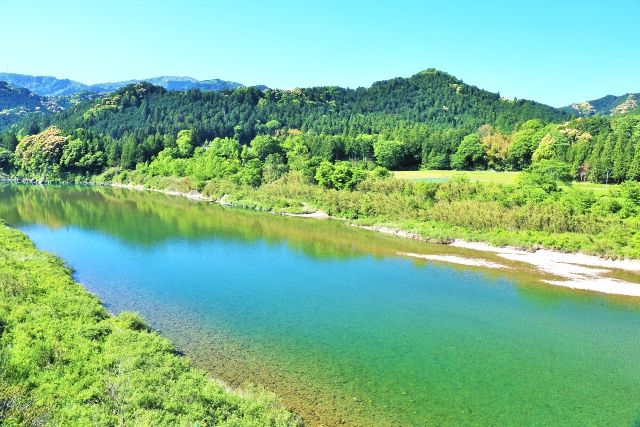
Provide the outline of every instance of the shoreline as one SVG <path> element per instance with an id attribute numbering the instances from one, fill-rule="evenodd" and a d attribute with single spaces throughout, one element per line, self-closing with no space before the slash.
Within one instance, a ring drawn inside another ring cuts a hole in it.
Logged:
<path id="1" fill-rule="evenodd" d="M 136 425 L 162 417 L 180 425 L 207 425 L 218 422 L 238 425 L 238 420 L 257 425 L 299 426 L 304 425 L 299 415 L 286 407 L 279 397 L 265 388 L 249 384 L 233 386 L 194 364 L 191 358 L 179 352 L 173 342 L 150 327 L 141 316 L 127 310 L 113 314 L 100 298 L 75 279 L 64 258 L 39 248 L 25 232 L 7 225 L 0 218 L 0 272 L 7 279 L 5 288 L 0 287 L 0 296 L 8 303 L 3 315 L 9 320 L 5 325 L 6 348 L 17 348 L 29 376 L 0 376 L 0 382 L 6 379 L 9 393 L 0 397 L 14 399 L 5 408 L 7 421 L 22 419 L 22 412 L 11 409 L 17 405 L 46 416 L 47 424 L 62 425 L 78 425 L 96 417 L 112 424 L 125 419 Z M 65 387 L 73 392 L 78 381 L 105 384 L 90 391 L 95 396 L 90 403 L 81 395 L 62 399 L 57 391 Z M 54 348 L 58 351 L 82 355 L 69 357 L 64 354 L 48 359 L 46 368 L 39 367 L 39 352 L 26 352 L 19 347 Z M 141 385 L 134 382 L 114 395 L 112 391 L 123 377 L 131 381 L 146 375 L 150 379 Z M 117 419 L 111 417 L 115 397 L 129 402 Z M 136 400 L 143 392 L 159 405 L 150 407 Z M 207 409 L 218 406 L 230 408 L 226 414 L 214 414 Z M 52 372 L 58 389 L 53 390 L 48 386 Z M 175 404 L 190 399 L 191 407 L 181 408 Z M 179 385 L 170 395 L 162 391 Z M 56 304 L 56 315 L 52 316 L 52 301 Z M 32 313 L 26 319 L 22 312 Z M 49 347 L 54 341 L 58 347 Z M 144 359 L 144 364 L 134 363 Z M 114 371 L 113 364 L 119 369 Z"/>
<path id="2" fill-rule="evenodd" d="M 615 270 L 637 273 L 640 280 L 640 259 L 608 259 L 600 256 L 581 253 L 568 253 L 550 249 L 527 250 L 512 246 L 499 247 L 485 242 L 476 242 L 453 238 L 449 240 L 434 239 L 412 232 L 386 226 L 369 226 L 350 223 L 347 219 L 330 216 L 320 209 L 313 212 L 299 214 L 271 211 L 263 211 L 275 215 L 322 220 L 331 219 L 342 221 L 354 227 L 397 237 L 430 243 L 447 245 L 458 248 L 493 254 L 508 261 L 522 263 L 534 268 L 540 273 L 553 276 L 558 279 L 544 279 L 540 282 L 549 285 L 621 296 L 640 297 L 640 283 L 630 282 L 606 276 Z M 104 186 L 141 191 L 149 191 L 187 198 L 189 200 L 220 204 L 222 206 L 236 208 L 247 208 L 228 202 L 226 194 L 218 199 L 206 196 L 195 190 L 184 192 L 151 188 L 140 185 L 116 183 L 105 183 Z M 508 269 L 509 267 L 484 259 L 480 256 L 472 258 L 452 255 L 433 255 L 401 253 L 399 255 L 439 262 L 496 269 Z M 12 179 L 11 182 L 21 182 Z"/>

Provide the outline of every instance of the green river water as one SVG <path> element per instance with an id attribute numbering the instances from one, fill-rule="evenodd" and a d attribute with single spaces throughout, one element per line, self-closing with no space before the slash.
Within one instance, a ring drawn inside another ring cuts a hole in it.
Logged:
<path id="1" fill-rule="evenodd" d="M 202 203 L 155 193 L 106 188 L 45 187 L 2 185 L 0 189 L 0 218 L 26 232 L 39 247 L 62 256 L 75 271 L 75 278 L 101 299 L 110 311 L 133 310 L 140 312 L 154 328 L 167 337 L 198 366 L 236 387 L 255 383 L 275 392 L 288 407 L 302 415 L 308 425 L 401 426 L 457 425 L 593 425 L 640 426 L 640 301 L 542 285 L 538 273 L 514 262 L 511 269 L 501 271 L 414 260 L 397 254 L 404 252 L 468 255 L 470 251 L 390 237 L 348 226 L 339 222 L 284 217 Z M 496 255 L 481 254 L 490 261 Z"/>

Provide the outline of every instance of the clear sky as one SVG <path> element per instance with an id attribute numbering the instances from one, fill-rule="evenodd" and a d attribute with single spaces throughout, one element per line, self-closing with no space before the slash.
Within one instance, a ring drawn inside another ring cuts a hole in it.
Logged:
<path id="1" fill-rule="evenodd" d="M 640 0 L 520 0 L 502 1 L 314 0 L 253 1 L 71 0 L 0 0 L 0 69 L 4 71 L 61 77 L 92 83 L 167 75 L 186 75 L 201 79 L 217 78 L 281 88 L 327 85 L 366 86 L 377 80 L 410 75 L 427 68 L 439 68 L 469 83 L 511 97 L 533 99 L 557 106 L 605 95 L 640 91 Z"/>

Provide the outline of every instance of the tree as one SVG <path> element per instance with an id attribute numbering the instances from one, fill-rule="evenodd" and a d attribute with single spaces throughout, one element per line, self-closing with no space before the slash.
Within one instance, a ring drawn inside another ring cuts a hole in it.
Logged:
<path id="1" fill-rule="evenodd" d="M 538 120 L 529 120 L 522 125 L 520 129 L 512 135 L 512 140 L 506 160 L 512 170 L 522 170 L 531 164 L 532 156 L 537 147 L 539 142 L 543 135 L 538 135 L 543 129 L 543 124 Z"/>
<path id="2" fill-rule="evenodd" d="M 249 185 L 253 187 L 259 187 L 262 182 L 263 166 L 262 162 L 258 159 L 250 159 L 241 169 L 238 174 L 240 182 L 244 184 Z"/>
<path id="3" fill-rule="evenodd" d="M 283 154 L 282 148 L 276 138 L 268 135 L 258 135 L 251 141 L 250 146 L 251 150 L 255 156 L 263 162 L 269 155 L 278 153 L 279 154 Z"/>
<path id="4" fill-rule="evenodd" d="M 138 147 L 133 136 L 129 134 L 124 140 L 122 145 L 122 149 L 120 159 L 120 166 L 126 169 L 130 169 L 134 168 L 138 160 Z"/>
<path id="5" fill-rule="evenodd" d="M 13 152 L 18 143 L 18 141 L 16 137 L 13 133 L 9 132 L 3 134 L 1 139 L 0 140 L 0 148 L 3 148 L 8 151 Z"/>
<path id="6" fill-rule="evenodd" d="M 484 148 L 481 142 L 480 135 L 475 132 L 464 137 L 455 154 L 451 156 L 451 165 L 454 169 L 463 170 L 477 169 L 486 165 L 485 153 Z"/>
<path id="7" fill-rule="evenodd" d="M 333 186 L 332 177 L 334 169 L 334 165 L 330 162 L 325 160 L 320 163 L 316 170 L 315 177 L 316 182 L 320 185 L 326 188 L 330 188 Z"/>
<path id="8" fill-rule="evenodd" d="M 505 166 L 505 162 L 511 141 L 509 137 L 505 136 L 502 132 L 496 130 L 490 126 L 483 126 L 480 130 L 481 138 L 481 142 L 483 146 L 487 163 L 487 167 L 494 170 L 502 170 Z"/>
<path id="9" fill-rule="evenodd" d="M 46 178 L 59 178 L 60 174 L 60 162 L 67 139 L 57 127 L 49 127 L 42 132 L 37 134 L 24 137 L 17 146 L 15 154 L 18 166 L 23 172 L 32 177 L 36 177 L 42 180 Z"/>
<path id="10" fill-rule="evenodd" d="M 403 143 L 396 140 L 392 140 L 380 139 L 374 143 L 374 155 L 378 164 L 388 169 L 397 169 L 400 165 L 403 159 L 404 151 Z"/>
<path id="11" fill-rule="evenodd" d="M 263 172 L 263 181 L 269 183 L 267 182 L 272 182 L 282 177 L 287 171 L 287 167 L 286 162 L 284 158 L 280 153 L 274 153 L 267 156 L 264 163 Z"/>
<path id="12" fill-rule="evenodd" d="M 532 162 L 538 162 L 542 160 L 550 160 L 556 156 L 555 146 L 556 142 L 555 138 L 550 134 L 546 134 L 542 139 L 534 152 L 532 156 Z"/>
<path id="13" fill-rule="evenodd" d="M 105 156 L 101 151 L 93 149 L 86 141 L 77 138 L 68 141 L 63 150 L 62 156 L 60 160 L 60 165 L 62 169 L 68 172 L 99 172 L 101 168 L 105 166 Z"/>
<path id="14" fill-rule="evenodd" d="M 525 186 L 531 186 L 540 188 L 547 193 L 558 191 L 560 184 L 566 185 L 570 184 L 574 177 L 574 175 L 569 164 L 555 160 L 550 160 L 545 159 L 533 164 L 523 172 L 520 178 L 521 184 Z"/>
<path id="15" fill-rule="evenodd" d="M 176 153 L 177 157 L 184 158 L 191 157 L 195 148 L 194 134 L 192 130 L 182 130 L 178 132 L 176 140 Z"/>

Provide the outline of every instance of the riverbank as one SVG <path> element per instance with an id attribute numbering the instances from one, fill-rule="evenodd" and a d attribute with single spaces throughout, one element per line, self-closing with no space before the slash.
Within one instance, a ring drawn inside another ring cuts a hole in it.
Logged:
<path id="1" fill-rule="evenodd" d="M 127 312 L 111 316 L 97 299 L 72 279 L 70 271 L 59 258 L 37 249 L 25 235 L 0 223 L 0 355 L 0 419 L 11 425 L 195 425 L 252 426 L 260 425 L 289 426 L 300 425 L 299 420 L 281 406 L 273 395 L 257 389 L 232 390 L 220 382 L 207 377 L 203 371 L 193 368 L 185 357 L 179 355 L 170 342 L 149 329 L 138 315 Z"/>

